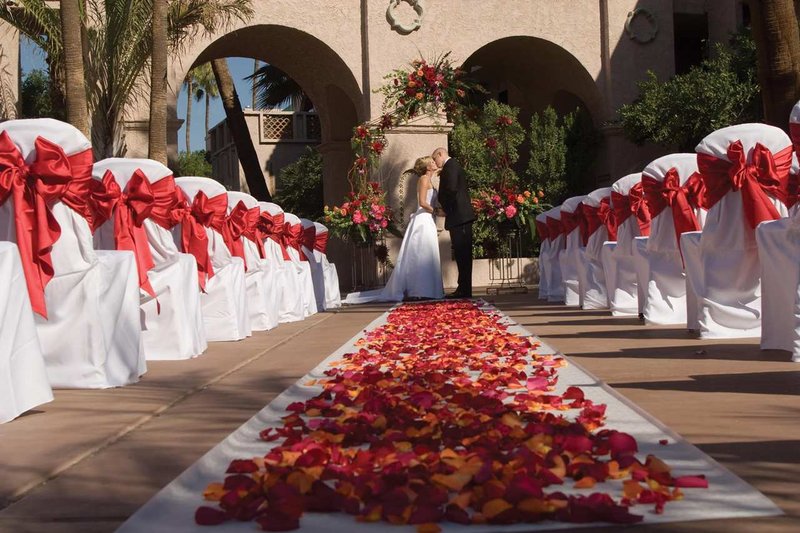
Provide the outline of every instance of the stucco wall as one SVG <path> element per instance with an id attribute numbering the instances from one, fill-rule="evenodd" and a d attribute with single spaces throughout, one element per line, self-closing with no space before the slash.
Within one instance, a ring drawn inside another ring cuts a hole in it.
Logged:
<path id="1" fill-rule="evenodd" d="M 13 28 L 0 20 L 0 118 L 16 118 L 19 95 L 19 33 Z"/>

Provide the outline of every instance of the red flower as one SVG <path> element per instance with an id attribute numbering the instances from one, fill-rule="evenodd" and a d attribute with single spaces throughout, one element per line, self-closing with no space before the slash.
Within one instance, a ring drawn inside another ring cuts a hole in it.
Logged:
<path id="1" fill-rule="evenodd" d="M 365 126 L 361 125 L 356 128 L 356 136 L 361 139 L 365 139 L 366 138 L 368 134 L 368 130 Z"/>
<path id="2" fill-rule="evenodd" d="M 383 142 L 378 140 L 379 141 L 374 141 L 371 145 L 371 149 L 377 154 L 381 154 L 384 148 L 384 144 Z"/>
<path id="3" fill-rule="evenodd" d="M 497 125 L 502 127 L 507 126 L 509 126 L 513 124 L 513 119 L 510 117 L 503 115 L 497 119 L 496 123 Z"/>
<path id="4" fill-rule="evenodd" d="M 486 139 L 485 143 L 486 147 L 492 150 L 493 150 L 497 147 L 498 143 L 497 143 L 496 139 L 490 137 Z"/>

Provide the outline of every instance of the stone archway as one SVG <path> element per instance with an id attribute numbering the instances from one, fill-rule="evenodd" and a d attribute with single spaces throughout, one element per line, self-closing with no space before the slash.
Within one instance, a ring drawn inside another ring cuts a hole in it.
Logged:
<path id="1" fill-rule="evenodd" d="M 527 127 L 533 114 L 541 111 L 551 105 L 559 114 L 569 113 L 578 108 L 586 111 L 597 128 L 605 119 L 606 105 L 598 85 L 582 63 L 571 53 L 557 44 L 547 40 L 530 36 L 513 36 L 499 39 L 485 44 L 473 52 L 463 64 L 466 71 L 489 90 L 490 96 L 520 109 L 519 121 Z M 530 147 L 527 142 L 520 149 L 520 168 L 526 167 Z M 608 173 L 599 163 L 594 175 L 602 175 Z"/>
<path id="2" fill-rule="evenodd" d="M 173 90 L 168 103 L 170 115 L 173 119 L 177 119 L 177 98 L 185 75 L 192 67 L 218 58 L 231 57 L 246 57 L 256 59 L 275 65 L 295 80 L 311 98 L 319 115 L 322 138 L 319 149 L 323 156 L 323 186 L 326 203 L 342 197 L 347 189 L 346 177 L 351 158 L 351 153 L 349 141 L 354 126 L 362 119 L 362 93 L 352 71 L 337 53 L 324 42 L 310 34 L 292 27 L 272 24 L 258 24 L 241 28 L 221 36 L 206 45 L 200 50 L 186 55 L 173 63 L 170 75 L 170 86 Z M 175 127 L 171 128 L 168 139 L 173 148 L 177 146 L 177 120 L 173 120 Z"/>

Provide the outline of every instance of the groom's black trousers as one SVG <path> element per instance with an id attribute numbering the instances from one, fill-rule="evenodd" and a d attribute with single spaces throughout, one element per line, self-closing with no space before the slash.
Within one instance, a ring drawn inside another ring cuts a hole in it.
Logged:
<path id="1" fill-rule="evenodd" d="M 462 294 L 471 296 L 472 292 L 472 262 L 473 226 L 472 222 L 467 223 L 454 226 L 449 229 L 454 256 L 457 265 L 458 273 L 458 283 L 457 292 Z"/>

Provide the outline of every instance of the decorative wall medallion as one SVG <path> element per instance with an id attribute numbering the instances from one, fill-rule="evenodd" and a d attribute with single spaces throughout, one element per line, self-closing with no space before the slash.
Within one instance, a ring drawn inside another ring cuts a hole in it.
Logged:
<path id="1" fill-rule="evenodd" d="M 627 18 L 624 28 L 629 37 L 633 40 L 641 44 L 645 44 L 654 40 L 658 32 L 658 21 L 654 14 L 645 8 L 639 7 L 629 12 Z"/>
<path id="2" fill-rule="evenodd" d="M 424 0 L 390 0 L 386 13 L 386 18 L 393 30 L 402 35 L 407 35 L 417 30 L 421 27 L 424 14 Z M 414 19 L 409 22 L 402 22 L 398 21 L 396 11 L 402 2 L 409 4 L 415 13 Z"/>

